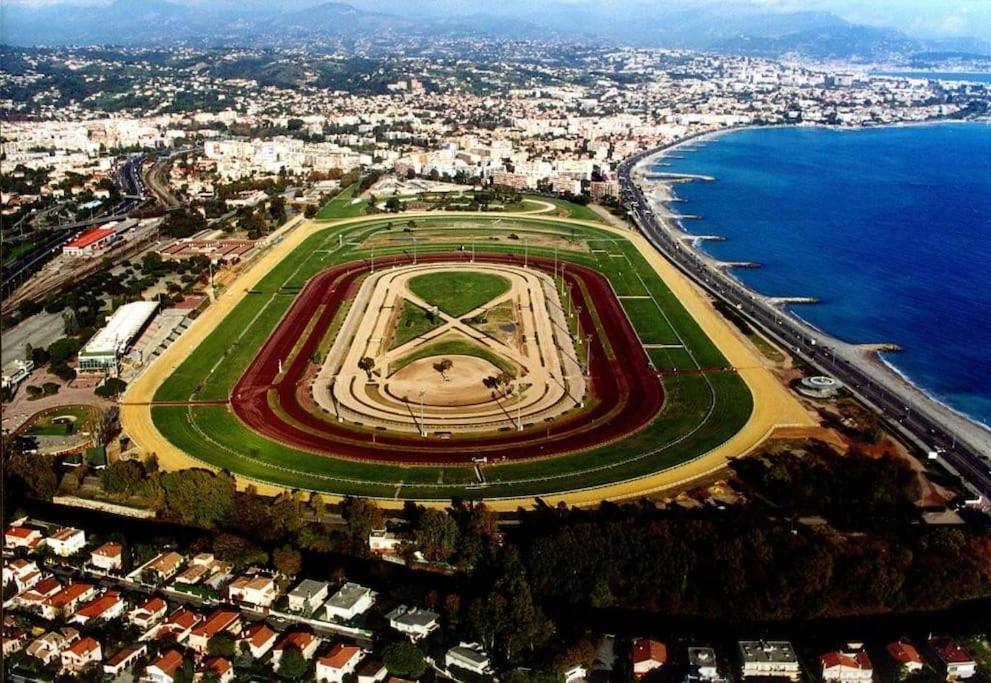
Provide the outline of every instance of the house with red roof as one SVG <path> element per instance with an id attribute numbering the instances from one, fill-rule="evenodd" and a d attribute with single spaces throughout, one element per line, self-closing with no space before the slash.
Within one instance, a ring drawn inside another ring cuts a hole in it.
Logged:
<path id="1" fill-rule="evenodd" d="M 61 652 L 61 662 L 63 670 L 72 673 L 78 673 L 92 664 L 102 661 L 102 651 L 100 643 L 91 637 L 84 637 L 77 641 Z"/>
<path id="2" fill-rule="evenodd" d="M 53 554 L 62 557 L 69 557 L 81 551 L 85 545 L 86 541 L 85 531 L 69 527 L 63 527 L 47 538 L 47 544 Z"/>
<path id="3" fill-rule="evenodd" d="M 328 653 L 317 660 L 316 669 L 316 680 L 320 683 L 342 683 L 345 676 L 354 673 L 363 656 L 363 650 L 358 647 L 336 643 Z"/>
<path id="4" fill-rule="evenodd" d="M 898 664 L 902 671 L 909 674 L 921 671 L 924 667 L 924 663 L 919 653 L 914 645 L 910 642 L 906 640 L 901 640 L 890 643 L 886 646 L 886 650 L 890 657 Z"/>
<path id="5" fill-rule="evenodd" d="M 41 572 L 35 562 L 29 561 L 22 558 L 18 558 L 4 565 L 2 572 L 2 576 L 3 586 L 7 586 L 10 582 L 14 582 L 18 592 L 20 593 L 32 588 L 41 580 Z"/>
<path id="6" fill-rule="evenodd" d="M 71 583 L 40 605 L 40 613 L 47 619 L 52 620 L 72 614 L 84 603 L 92 598 L 97 593 L 94 585 L 86 583 Z"/>
<path id="7" fill-rule="evenodd" d="M 125 646 L 109 659 L 104 662 L 103 670 L 106 675 L 114 676 L 118 676 L 126 671 L 134 669 L 137 664 L 147 655 L 147 645 L 140 643 Z"/>
<path id="8" fill-rule="evenodd" d="M 5 529 L 4 538 L 4 547 L 7 549 L 26 548 L 30 550 L 38 549 L 44 542 L 44 536 L 39 530 L 23 526 L 12 526 Z"/>
<path id="9" fill-rule="evenodd" d="M 251 656 L 255 659 L 261 659 L 274 645 L 277 639 L 278 634 L 263 622 L 257 622 L 244 629 L 238 641 L 238 645 L 239 651 L 246 644 Z"/>
<path id="10" fill-rule="evenodd" d="M 174 683 L 176 673 L 183 665 L 183 655 L 178 651 L 173 649 L 165 652 L 146 667 L 144 675 L 139 680 L 149 683 Z"/>
<path id="11" fill-rule="evenodd" d="M 90 562 L 94 567 L 107 571 L 116 571 L 122 569 L 123 563 L 123 546 L 119 543 L 108 542 L 100 546 L 91 552 L 90 557 Z"/>
<path id="12" fill-rule="evenodd" d="M 276 644 L 272 651 L 272 660 L 273 668 L 278 671 L 280 661 L 284 653 L 288 649 L 296 649 L 302 654 L 304 659 L 309 660 L 313 658 L 320 641 L 312 633 L 297 631 L 286 635 Z"/>
<path id="13" fill-rule="evenodd" d="M 62 585 L 60 581 L 54 577 L 46 577 L 38 581 L 33 588 L 23 592 L 16 597 L 16 604 L 29 610 L 40 611 L 43 604 L 62 589 Z"/>
<path id="14" fill-rule="evenodd" d="M 193 628 L 202 621 L 202 616 L 184 608 L 180 608 L 171 614 L 160 624 L 153 627 L 142 635 L 139 640 L 143 641 L 173 639 L 178 643 L 183 643 L 189 636 Z"/>
<path id="15" fill-rule="evenodd" d="M 870 659 L 866 651 L 861 648 L 854 651 L 838 651 L 828 652 L 820 656 L 820 661 L 823 681 L 829 683 L 870 683 L 873 678 L 873 667 Z"/>
<path id="16" fill-rule="evenodd" d="M 644 638 L 638 638 L 633 641 L 631 652 L 631 657 L 633 664 L 633 672 L 635 677 L 639 678 L 663 666 L 667 663 L 668 658 L 666 645 L 658 641 Z"/>
<path id="17" fill-rule="evenodd" d="M 373 659 L 366 659 L 360 665 L 357 670 L 357 683 L 380 683 L 388 677 L 388 670 L 381 660 Z"/>
<path id="18" fill-rule="evenodd" d="M 84 624 L 94 620 L 110 621 L 121 616 L 125 610 L 126 602 L 118 592 L 108 591 L 81 607 L 74 615 L 69 622 Z"/>
<path id="19" fill-rule="evenodd" d="M 239 613 L 231 610 L 217 609 L 191 631 L 187 643 L 190 648 L 201 654 L 206 653 L 209 640 L 219 634 L 225 633 L 235 637 L 240 633 L 241 622 Z"/>
<path id="20" fill-rule="evenodd" d="M 167 604 L 164 599 L 156 596 L 150 599 L 138 606 L 128 614 L 128 620 L 136 626 L 143 629 L 147 629 L 153 626 L 165 618 L 168 608 Z"/>
<path id="21" fill-rule="evenodd" d="M 941 669 L 948 681 L 964 680 L 975 676 L 977 667 L 976 662 L 968 652 L 953 639 L 945 637 L 930 638 L 929 645 L 940 664 Z"/>
<path id="22" fill-rule="evenodd" d="M 223 657 L 213 657 L 205 660 L 198 670 L 194 675 L 193 679 L 194 683 L 201 681 L 208 677 L 220 683 L 228 683 L 234 680 L 235 677 L 233 665 L 229 660 Z"/>

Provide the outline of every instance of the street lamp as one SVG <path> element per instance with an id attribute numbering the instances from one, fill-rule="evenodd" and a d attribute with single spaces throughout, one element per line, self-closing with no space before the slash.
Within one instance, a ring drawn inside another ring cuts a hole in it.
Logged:
<path id="1" fill-rule="evenodd" d="M 420 390 L 418 395 L 420 403 L 420 433 L 421 437 L 426 437 L 427 434 L 424 422 L 424 403 L 423 398 L 426 390 Z"/>

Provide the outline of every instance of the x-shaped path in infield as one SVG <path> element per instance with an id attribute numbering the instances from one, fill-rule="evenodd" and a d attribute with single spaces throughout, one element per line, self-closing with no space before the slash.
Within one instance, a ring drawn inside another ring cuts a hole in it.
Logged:
<path id="1" fill-rule="evenodd" d="M 516 349 L 476 329 L 461 320 L 471 318 L 478 315 L 484 311 L 497 306 L 507 301 L 512 301 L 517 293 L 517 285 L 515 282 L 510 290 L 469 311 L 459 318 L 449 315 L 416 295 L 404 285 L 404 292 L 397 292 L 392 300 L 392 306 L 402 298 L 428 311 L 436 311 L 435 315 L 445 322 L 441 325 L 420 336 L 410 340 L 401 345 L 381 354 L 381 364 L 387 367 L 390 362 L 407 354 L 416 348 L 423 346 L 451 331 L 457 332 L 501 355 L 505 356 L 525 369 L 529 366 L 529 359 Z M 529 294 L 528 287 L 524 287 L 524 292 Z M 515 313 L 517 305 L 513 301 Z"/>

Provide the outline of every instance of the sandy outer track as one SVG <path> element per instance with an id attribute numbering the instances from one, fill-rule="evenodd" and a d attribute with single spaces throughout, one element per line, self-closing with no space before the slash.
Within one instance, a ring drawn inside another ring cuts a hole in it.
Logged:
<path id="1" fill-rule="evenodd" d="M 800 427 L 811 428 L 818 424 L 772 373 L 765 358 L 727 321 L 718 313 L 701 291 L 646 241 L 639 233 L 590 221 L 556 217 L 548 220 L 593 228 L 629 239 L 740 375 L 753 395 L 754 407 L 750 418 L 734 436 L 708 452 L 692 460 L 659 472 L 620 482 L 541 497 L 547 504 L 593 505 L 605 500 L 630 499 L 665 490 L 708 475 L 725 466 L 729 459 L 749 453 L 780 429 Z M 282 238 L 236 278 L 217 300 L 204 311 L 177 342 L 173 344 L 129 386 L 121 401 L 121 420 L 124 431 L 143 452 L 156 454 L 160 467 L 169 470 L 195 467 L 216 469 L 180 449 L 165 438 L 156 428 L 151 417 L 151 403 L 159 386 L 215 329 L 265 275 L 314 232 L 330 227 L 342 227 L 382 221 L 381 216 L 374 215 L 325 222 L 303 221 L 291 230 L 292 221 L 274 234 Z M 485 500 L 491 509 L 510 511 L 533 505 L 533 497 Z M 253 484 L 261 494 L 273 495 L 286 491 L 283 487 L 235 475 L 241 488 Z M 534 213 L 507 213 L 492 217 L 523 220 L 535 218 Z M 410 212 L 403 217 L 435 219 L 438 214 L 427 212 Z M 479 218 L 476 212 L 446 212 L 445 216 Z M 383 506 L 401 507 L 406 500 L 383 499 Z M 339 496 L 321 493 L 326 501 L 340 500 Z M 446 502 L 426 501 L 427 506 L 444 507 Z"/>

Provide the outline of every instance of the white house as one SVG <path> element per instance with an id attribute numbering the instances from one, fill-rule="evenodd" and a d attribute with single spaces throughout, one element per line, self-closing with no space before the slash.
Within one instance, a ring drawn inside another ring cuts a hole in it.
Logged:
<path id="1" fill-rule="evenodd" d="M 464 669 L 480 675 L 489 675 L 493 672 L 489 657 L 478 643 L 462 643 L 448 650 L 445 656 L 445 666 L 449 670 L 453 667 Z"/>
<path id="2" fill-rule="evenodd" d="M 63 557 L 69 557 L 81 551 L 85 545 L 86 541 L 85 532 L 79 529 L 67 527 L 62 528 L 57 531 L 47 539 L 47 543 L 53 554 Z"/>
<path id="3" fill-rule="evenodd" d="M 61 661 L 63 670 L 72 673 L 78 673 L 91 664 L 102 661 L 102 649 L 100 643 L 91 637 L 86 637 L 77 641 L 61 652 Z"/>
<path id="4" fill-rule="evenodd" d="M 272 649 L 272 660 L 273 668 L 278 671 L 280 661 L 284 653 L 288 649 L 296 649 L 301 653 L 304 659 L 308 660 L 312 659 L 319 644 L 320 640 L 310 633 L 304 632 L 293 632 L 283 637 L 281 641 Z"/>
<path id="5" fill-rule="evenodd" d="M 787 678 L 794 681 L 798 681 L 800 677 L 800 668 L 796 654 L 791 644 L 786 641 L 739 641 L 739 648 L 741 659 L 743 677 L 776 677 Z"/>
<path id="6" fill-rule="evenodd" d="M 257 576 L 243 576 L 236 579 L 228 586 L 228 593 L 231 600 L 261 607 L 268 607 L 272 605 L 278 596 L 278 589 L 273 579 L 269 577 Z"/>
<path id="7" fill-rule="evenodd" d="M 369 536 L 369 548 L 371 552 L 381 554 L 392 554 L 396 553 L 399 546 L 404 540 L 394 533 L 383 529 L 372 531 Z"/>
<path id="8" fill-rule="evenodd" d="M 18 558 L 4 565 L 2 572 L 2 579 L 4 588 L 12 581 L 16 586 L 18 593 L 23 592 L 36 586 L 41 578 L 41 573 L 35 562 L 29 561 L 24 559 Z"/>
<path id="9" fill-rule="evenodd" d="M 229 659 L 222 657 L 213 657 L 205 660 L 198 670 L 194 675 L 194 683 L 198 683 L 204 680 L 209 676 L 218 683 L 229 683 L 234 680 L 235 676 L 234 667 Z"/>
<path id="10" fill-rule="evenodd" d="M 383 662 L 375 659 L 367 659 L 357 668 L 357 683 L 380 683 L 388 677 L 389 673 Z"/>
<path id="11" fill-rule="evenodd" d="M 91 552 L 90 559 L 90 563 L 95 567 L 107 571 L 116 571 L 121 569 L 123 565 L 123 548 L 121 544 L 109 542 L 100 546 Z"/>
<path id="12" fill-rule="evenodd" d="M 166 615 L 168 607 L 166 601 L 158 597 L 153 597 L 137 607 L 128 614 L 128 620 L 136 626 L 142 629 L 147 629 L 161 621 Z"/>
<path id="13" fill-rule="evenodd" d="M 375 594 L 370 589 L 355 583 L 347 582 L 325 603 L 326 618 L 347 621 L 366 611 L 374 604 Z"/>
<path id="14" fill-rule="evenodd" d="M 125 646 L 112 657 L 104 662 L 103 668 L 104 674 L 117 677 L 124 672 L 133 668 L 143 658 L 147 655 L 147 646 L 144 644 L 133 644 Z"/>
<path id="15" fill-rule="evenodd" d="M 329 592 L 329 584 L 325 582 L 317 581 L 310 579 L 305 579 L 288 593 L 288 606 L 290 611 L 311 613 L 315 611 L 326 598 Z"/>
<path id="16" fill-rule="evenodd" d="M 719 674 L 716 654 L 714 649 L 710 647 L 689 646 L 687 650 L 689 665 L 689 672 L 686 680 L 710 683 L 715 683 L 726 680 Z"/>
<path id="17" fill-rule="evenodd" d="M 112 591 L 107 591 L 82 607 L 75 613 L 70 621 L 74 623 L 86 624 L 94 620 L 110 621 L 121 616 L 125 610 L 126 602 L 119 593 Z"/>
<path id="18" fill-rule="evenodd" d="M 318 658 L 316 666 L 316 680 L 320 683 L 343 683 L 344 676 L 354 673 L 363 656 L 363 649 L 353 646 L 348 646 L 338 642 L 325 656 Z"/>
<path id="19" fill-rule="evenodd" d="M 246 628 L 241 635 L 238 642 L 239 651 L 246 643 L 251 656 L 255 659 L 261 659 L 274 645 L 278 636 L 276 632 L 268 627 L 264 622 L 258 622 Z"/>
<path id="20" fill-rule="evenodd" d="M 977 665 L 972 656 L 955 641 L 949 638 L 932 638 L 929 643 L 939 662 L 947 680 L 962 680 L 972 678 L 976 673 Z"/>
<path id="21" fill-rule="evenodd" d="M 201 654 L 206 654 L 209 641 L 218 634 L 225 633 L 235 636 L 240 632 L 240 613 L 227 609 L 217 609 L 202 622 L 193 628 L 190 632 L 187 645 L 192 649 Z"/>
<path id="22" fill-rule="evenodd" d="M 889 655 L 900 667 L 906 673 L 911 674 L 922 670 L 924 666 L 922 658 L 913 644 L 904 640 L 898 640 L 887 645 L 886 649 Z"/>
<path id="23" fill-rule="evenodd" d="M 42 545 L 45 539 L 41 532 L 36 529 L 23 526 L 12 526 L 5 529 L 4 538 L 4 547 L 8 549 L 25 548 L 32 550 L 37 548 Z"/>
<path id="24" fill-rule="evenodd" d="M 140 680 L 149 683 L 173 683 L 175 678 L 175 674 L 183 666 L 183 655 L 178 651 L 173 649 L 165 652 L 150 664 L 146 669 L 144 674 Z"/>
<path id="25" fill-rule="evenodd" d="M 30 643 L 25 650 L 26 654 L 37 659 L 46 665 L 59 658 L 60 653 L 80 638 L 79 633 L 76 629 L 67 627 L 57 631 L 46 633 Z"/>
<path id="26" fill-rule="evenodd" d="M 414 641 L 421 639 L 439 627 L 439 615 L 434 612 L 413 607 L 411 608 L 404 605 L 400 605 L 386 615 L 391 627 L 408 636 Z"/>
<path id="27" fill-rule="evenodd" d="M 873 678 L 873 669 L 872 664 L 866 651 L 862 650 L 854 652 L 835 651 L 823 654 L 820 658 L 822 673 L 822 680 L 827 683 L 870 683 Z"/>

